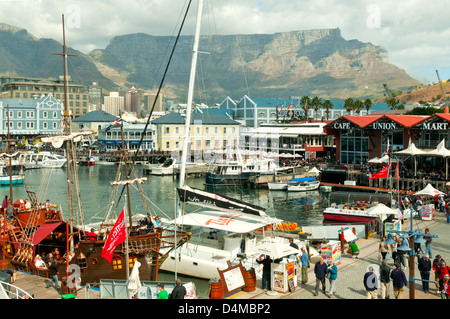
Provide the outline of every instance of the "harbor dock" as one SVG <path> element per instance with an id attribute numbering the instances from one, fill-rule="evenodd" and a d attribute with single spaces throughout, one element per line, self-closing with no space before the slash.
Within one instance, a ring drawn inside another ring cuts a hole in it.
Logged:
<path id="1" fill-rule="evenodd" d="M 245 299 L 327 299 L 366 299 L 366 292 L 363 283 L 364 274 L 366 273 L 369 265 L 381 265 L 381 261 L 377 258 L 380 239 L 380 235 L 373 233 L 371 237 L 365 238 L 359 238 L 356 242 L 359 248 L 360 252 L 359 258 L 355 259 L 345 253 L 341 257 L 341 261 L 338 266 L 338 273 L 336 283 L 336 293 L 330 298 L 319 290 L 319 296 L 314 296 L 315 285 L 314 264 L 316 260 L 313 260 L 308 271 L 308 281 L 306 285 L 301 285 L 301 275 L 298 279 L 298 286 L 294 292 L 281 293 L 277 292 L 265 291 L 261 289 L 262 284 L 260 279 L 256 281 L 256 289 L 252 292 L 239 291 L 231 295 L 225 296 L 225 298 L 234 300 Z M 449 259 L 450 245 L 448 230 L 450 226 L 446 222 L 445 214 L 436 211 L 436 217 L 432 220 L 414 220 L 414 226 L 423 229 L 428 227 L 431 233 L 440 237 L 434 238 L 431 248 L 433 254 L 431 260 L 439 254 L 445 259 Z M 414 289 L 414 295 L 415 299 L 441 299 L 441 295 L 437 293 L 437 288 L 434 283 L 430 283 L 430 288 L 429 293 L 424 293 L 422 289 L 422 282 L 419 280 L 415 280 Z M 417 265 L 417 258 L 415 258 L 414 265 L 414 278 L 420 279 L 420 274 Z M 410 289 L 408 284 L 401 299 L 409 299 Z M 402 268 L 408 281 L 410 274 L 410 268 Z M 402 226 L 402 230 L 409 230 L 410 222 L 406 221 Z M 391 281 L 389 289 L 390 299 L 394 299 L 394 295 Z M 393 270 L 393 260 L 388 258 L 388 264 Z M 430 274 L 430 280 L 434 280 L 434 274 Z M 327 288 L 329 290 L 329 283 L 327 278 Z M 346 244 L 344 251 L 348 248 Z M 377 297 L 380 298 L 379 292 Z"/>

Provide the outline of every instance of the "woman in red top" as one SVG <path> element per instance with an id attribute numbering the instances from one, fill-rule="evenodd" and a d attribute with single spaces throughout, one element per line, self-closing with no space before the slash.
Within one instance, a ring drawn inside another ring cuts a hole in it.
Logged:
<path id="1" fill-rule="evenodd" d="M 439 289 L 442 294 L 443 290 L 443 285 L 444 279 L 446 275 L 450 277 L 450 269 L 446 264 L 444 261 L 442 261 L 437 269 L 436 273 L 439 275 Z"/>

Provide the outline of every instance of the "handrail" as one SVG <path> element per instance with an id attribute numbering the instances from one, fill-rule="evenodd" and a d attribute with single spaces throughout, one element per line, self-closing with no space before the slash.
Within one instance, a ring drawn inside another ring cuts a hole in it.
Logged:
<path id="1" fill-rule="evenodd" d="M 0 290 L 4 296 L 8 298 L 9 299 L 34 299 L 33 295 L 29 293 L 18 287 L 6 282 L 0 281 Z"/>

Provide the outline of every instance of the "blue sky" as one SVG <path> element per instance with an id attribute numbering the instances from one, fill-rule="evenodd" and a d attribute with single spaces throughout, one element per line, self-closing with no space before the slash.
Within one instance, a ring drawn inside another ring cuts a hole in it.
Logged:
<path id="1" fill-rule="evenodd" d="M 441 79 L 450 79 L 450 0 L 413 0 L 409 1 L 375 0 L 244 0 L 205 0 L 202 34 L 238 34 L 271 33 L 311 29 L 340 28 L 344 39 L 356 39 L 384 47 L 388 52 L 385 60 L 398 66 L 423 83 L 437 82 L 435 70 L 439 69 Z M 86 53 L 97 48 L 103 49 L 114 36 L 140 32 L 155 35 L 172 35 L 176 32 L 181 14 L 186 5 L 187 0 L 110 0 L 106 1 L 90 0 L 0 0 L 0 21 L 24 29 L 39 38 L 52 38 L 62 42 L 61 19 L 63 13 L 66 17 L 66 37 L 68 45 Z M 197 5 L 197 1 L 193 1 L 193 7 L 185 26 L 185 34 L 192 34 L 194 29 Z"/>

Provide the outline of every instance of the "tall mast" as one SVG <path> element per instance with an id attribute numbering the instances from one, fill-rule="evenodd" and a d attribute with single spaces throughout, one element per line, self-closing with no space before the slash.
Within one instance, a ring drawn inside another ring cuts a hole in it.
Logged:
<path id="1" fill-rule="evenodd" d="M 63 40 L 63 53 L 53 53 L 56 55 L 63 55 L 64 85 L 64 99 L 63 122 L 66 136 L 72 133 L 71 122 L 71 118 L 68 100 L 67 79 L 67 56 L 74 56 L 66 52 L 65 34 L 65 30 L 64 13 L 62 16 Z M 72 182 L 71 169 L 74 161 L 73 156 L 73 148 L 72 139 L 65 140 L 67 163 L 67 171 L 68 193 L 68 203 L 70 216 L 71 234 L 73 231 L 73 226 L 74 218 L 73 213 L 72 190 Z"/>
<path id="2" fill-rule="evenodd" d="M 188 96 L 185 121 L 185 126 L 182 153 L 180 174 L 179 183 L 180 188 L 184 187 L 185 182 L 186 166 L 188 151 L 188 147 L 190 139 L 190 128 L 191 114 L 193 99 L 193 95 L 195 83 L 195 77 L 197 61 L 198 53 L 198 48 L 202 14 L 203 4 L 203 0 L 200 0 L 199 3 L 198 9 L 196 26 L 194 40 L 193 51 L 190 74 L 188 92 Z M 181 212 L 181 208 L 179 204 L 178 209 L 177 216 L 179 216 Z"/>

